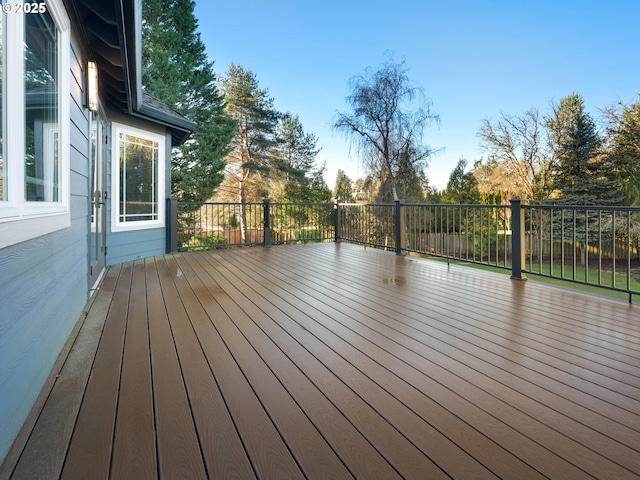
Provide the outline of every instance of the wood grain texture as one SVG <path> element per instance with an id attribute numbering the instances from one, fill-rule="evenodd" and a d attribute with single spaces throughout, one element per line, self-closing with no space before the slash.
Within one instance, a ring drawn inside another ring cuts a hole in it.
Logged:
<path id="1" fill-rule="evenodd" d="M 190 478 L 564 478 L 640 479 L 640 314 L 637 306 L 530 282 L 514 282 L 505 276 L 343 244 L 317 244 L 174 254 L 125 264 L 108 274 L 115 287 L 110 306 L 95 313 L 107 317 L 84 396 L 69 391 L 43 410 L 42 426 L 67 394 L 76 403 L 82 398 L 61 478 L 185 477 Z"/>
<path id="2" fill-rule="evenodd" d="M 177 348 L 182 364 L 189 367 L 182 370 L 191 405 L 204 460 L 209 474 L 212 478 L 255 478 L 255 474 L 236 429 L 229 411 L 192 324 L 204 322 L 205 326 L 209 321 L 201 304 L 172 257 L 159 261 L 158 267 L 161 283 L 166 286 L 163 291 L 169 299 L 167 303 Z M 175 294 L 183 303 L 182 307 L 176 300 Z M 175 289 L 170 285 L 175 281 Z"/>
<path id="3" fill-rule="evenodd" d="M 136 261 L 133 265 L 133 270 L 127 320 L 116 418 L 115 433 L 113 441 L 113 454 L 111 462 L 111 476 L 115 478 L 139 478 L 152 479 L 158 477 L 157 466 L 155 436 L 155 416 L 152 387 L 149 339 L 149 322 L 147 306 L 147 287 L 144 261 Z"/>
<path id="4" fill-rule="evenodd" d="M 174 313 L 181 305 L 172 282 L 165 282 L 162 289 L 154 259 L 147 259 L 146 264 L 146 279 L 152 370 L 161 373 L 153 376 L 154 403 L 156 412 L 156 423 L 158 442 L 158 458 L 160 477 L 165 478 L 205 478 L 206 472 L 194 424 L 192 413 L 185 389 L 181 369 L 167 312 Z M 167 278 L 167 273 L 163 271 L 163 277 Z M 185 368 L 190 368 L 190 364 L 185 364 Z"/>

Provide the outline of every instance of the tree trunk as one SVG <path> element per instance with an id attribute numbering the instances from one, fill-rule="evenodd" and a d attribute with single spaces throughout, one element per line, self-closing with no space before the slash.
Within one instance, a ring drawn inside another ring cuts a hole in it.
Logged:
<path id="1" fill-rule="evenodd" d="M 247 244 L 247 228 L 248 230 L 246 219 L 246 198 L 245 183 L 247 176 L 244 171 L 244 167 L 241 172 L 239 183 L 238 198 L 240 205 L 240 224 L 241 240 L 243 244 Z"/>
<path id="2" fill-rule="evenodd" d="M 397 191 L 396 182 L 392 169 L 392 167 L 389 160 L 386 160 L 385 162 L 388 174 L 393 196 L 393 200 L 395 201 L 399 200 L 399 197 Z"/>

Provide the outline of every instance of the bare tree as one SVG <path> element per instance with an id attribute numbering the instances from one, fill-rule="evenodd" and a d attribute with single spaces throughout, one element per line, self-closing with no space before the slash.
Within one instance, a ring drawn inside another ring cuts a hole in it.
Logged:
<path id="1" fill-rule="evenodd" d="M 518 193 L 523 198 L 528 200 L 537 201 L 546 199 L 550 193 L 553 167 L 553 154 L 547 147 L 544 125 L 537 109 L 533 108 L 520 115 L 513 115 L 501 114 L 501 119 L 494 123 L 485 118 L 478 134 L 490 159 L 500 164 L 500 170 L 511 177 L 512 193 Z"/>
<path id="2" fill-rule="evenodd" d="M 346 99 L 352 111 L 348 113 L 338 112 L 333 127 L 347 136 L 359 150 L 366 168 L 379 171 L 373 173 L 378 175 L 385 169 L 394 200 L 398 199 L 397 173 L 401 165 L 406 167 L 407 163 L 417 170 L 425 167 L 427 158 L 434 151 L 423 143 L 424 130 L 432 121 L 438 121 L 439 117 L 431 111 L 431 104 L 425 100 L 423 89 L 410 85 L 404 61 L 399 64 L 390 59 L 376 71 L 369 69 L 364 74 L 351 80 L 352 93 Z M 411 109 L 417 102 L 417 108 Z"/>

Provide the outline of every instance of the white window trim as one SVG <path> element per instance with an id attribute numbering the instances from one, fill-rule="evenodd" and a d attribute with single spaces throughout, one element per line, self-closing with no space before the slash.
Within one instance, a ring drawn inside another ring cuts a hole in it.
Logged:
<path id="1" fill-rule="evenodd" d="M 166 159 L 165 136 L 126 125 L 113 122 L 112 127 L 112 148 L 111 171 L 111 232 L 135 231 L 137 230 L 165 228 L 165 205 Z M 120 222 L 119 215 L 120 184 L 119 180 L 120 174 L 120 161 L 119 157 L 120 143 L 120 135 L 121 133 L 138 137 L 147 140 L 153 141 L 158 143 L 158 186 L 157 190 L 158 206 L 158 219 L 133 222 Z"/>
<path id="2" fill-rule="evenodd" d="M 46 0 L 47 9 L 59 30 L 59 41 L 58 45 L 60 97 L 58 114 L 60 147 L 59 155 L 60 182 L 59 186 L 60 202 L 29 202 L 24 200 L 24 127 L 25 121 L 23 43 L 25 14 L 5 14 L 3 20 L 3 28 L 5 32 L 3 61 L 5 72 L 13 73 L 4 77 L 3 96 L 6 100 L 2 113 L 7 141 L 5 150 L 7 201 L 0 201 L 0 249 L 9 246 L 66 228 L 70 227 L 70 29 L 70 22 L 61 0 Z"/>

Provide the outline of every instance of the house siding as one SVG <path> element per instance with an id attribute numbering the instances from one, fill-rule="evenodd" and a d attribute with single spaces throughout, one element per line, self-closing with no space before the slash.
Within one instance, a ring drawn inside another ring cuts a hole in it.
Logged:
<path id="1" fill-rule="evenodd" d="M 0 459 L 4 458 L 43 386 L 56 359 L 87 301 L 89 292 L 88 246 L 89 222 L 89 149 L 90 128 L 88 113 L 83 107 L 83 62 L 73 35 L 71 42 L 70 148 L 70 227 L 59 231 L 5 248 L 0 251 L 0 366 Z"/>

